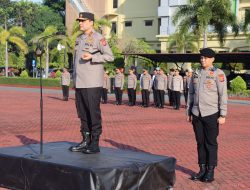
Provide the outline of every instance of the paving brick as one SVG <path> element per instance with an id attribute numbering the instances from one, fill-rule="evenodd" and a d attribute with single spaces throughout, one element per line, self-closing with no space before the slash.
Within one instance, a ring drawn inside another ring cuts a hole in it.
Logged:
<path id="1" fill-rule="evenodd" d="M 220 127 L 220 134 L 218 139 L 219 145 L 219 163 L 215 173 L 216 180 L 210 184 L 205 184 L 201 182 L 194 182 L 189 179 L 191 174 L 198 170 L 197 160 L 196 145 L 195 139 L 191 124 L 186 122 L 185 112 L 184 108 L 177 111 L 168 106 L 164 109 L 160 110 L 152 107 L 148 108 L 142 108 L 138 106 L 132 107 L 125 105 L 118 106 L 114 105 L 113 97 L 111 97 L 109 103 L 101 106 L 103 122 L 103 132 L 100 143 L 102 146 L 139 151 L 168 156 L 173 156 L 177 159 L 176 176 L 177 180 L 174 189 L 179 190 L 185 189 L 206 190 L 250 189 L 250 153 L 249 149 L 250 145 L 250 104 L 229 104 L 229 112 L 225 125 Z M 39 143 L 40 137 L 40 128 L 39 91 L 27 89 L 8 89 L 6 86 L 3 90 L 0 85 L 0 147 L 24 145 L 32 143 Z M 69 101 L 65 102 L 61 100 L 61 93 L 59 90 L 54 92 L 45 92 L 43 96 L 44 104 L 44 142 L 67 141 L 79 142 L 81 138 L 79 131 L 79 120 L 76 114 L 74 96 L 72 93 Z"/>

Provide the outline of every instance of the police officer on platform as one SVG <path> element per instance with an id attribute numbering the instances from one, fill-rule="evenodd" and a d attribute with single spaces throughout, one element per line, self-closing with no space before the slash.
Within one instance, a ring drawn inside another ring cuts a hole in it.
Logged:
<path id="1" fill-rule="evenodd" d="M 80 30 L 83 31 L 83 34 L 79 35 L 76 40 L 75 48 L 74 67 L 73 78 L 75 90 L 76 101 L 76 105 L 78 116 L 81 121 L 81 133 L 83 138 L 82 142 L 74 146 L 70 147 L 70 150 L 74 152 L 82 152 L 87 154 L 91 154 L 100 152 L 99 145 L 99 139 L 102 132 L 102 125 L 100 105 L 101 96 L 103 84 L 103 80 L 104 72 L 103 63 L 114 60 L 112 52 L 108 44 L 102 35 L 98 33 L 93 29 L 94 21 L 94 14 L 87 12 L 80 12 L 77 21 L 79 21 Z"/>
<path id="2" fill-rule="evenodd" d="M 219 125 L 225 124 L 225 119 L 227 112 L 227 84 L 225 75 L 223 71 L 214 67 L 213 64 L 215 53 L 211 48 L 205 48 L 200 51 L 200 59 L 202 68 L 195 71 L 191 79 L 189 87 L 189 91 L 187 107 L 187 120 L 191 122 L 192 121 L 194 131 L 197 144 L 198 158 L 198 162 L 200 169 L 198 173 L 191 178 L 194 180 L 199 180 L 208 183 L 214 181 L 214 169 L 217 165 L 218 157 L 217 159 L 218 149 L 217 137 L 219 133 Z"/>

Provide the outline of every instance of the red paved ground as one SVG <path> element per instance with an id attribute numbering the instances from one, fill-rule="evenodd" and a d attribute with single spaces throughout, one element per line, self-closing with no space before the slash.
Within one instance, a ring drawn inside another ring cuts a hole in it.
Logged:
<path id="1" fill-rule="evenodd" d="M 189 179 L 190 175 L 198 169 L 196 158 L 197 158 L 195 140 L 191 125 L 185 121 L 185 112 L 183 108 L 179 111 L 173 110 L 168 106 L 166 109 L 160 110 L 153 108 L 129 107 L 125 105 L 117 106 L 110 104 L 102 105 L 103 121 L 103 134 L 100 142 L 102 146 L 149 152 L 155 154 L 170 156 L 174 156 L 177 160 L 176 174 L 177 178 L 174 189 L 178 190 L 197 189 L 212 190 L 250 189 L 250 126 L 249 122 L 250 110 L 250 105 L 229 104 L 229 112 L 226 125 L 220 127 L 219 144 L 219 165 L 215 172 L 216 181 L 210 184 L 206 184 L 199 182 L 194 182 Z M 32 92 L 6 91 L 0 91 L 0 147 L 5 147 L 39 142 L 40 111 L 39 110 L 39 93 Z M 69 102 L 62 102 L 60 94 L 44 94 L 44 125 L 45 129 L 44 142 L 65 141 L 80 141 L 79 126 L 79 121 L 76 115 L 74 100 L 72 96 Z"/>

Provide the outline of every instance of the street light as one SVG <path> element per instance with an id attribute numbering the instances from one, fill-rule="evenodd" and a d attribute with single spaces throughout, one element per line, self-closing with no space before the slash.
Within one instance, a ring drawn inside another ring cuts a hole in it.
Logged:
<path id="1" fill-rule="evenodd" d="M 60 50 L 64 49 L 64 66 L 65 68 L 66 58 L 66 47 L 62 45 L 59 43 L 58 42 L 57 49 L 58 51 L 62 51 Z"/>

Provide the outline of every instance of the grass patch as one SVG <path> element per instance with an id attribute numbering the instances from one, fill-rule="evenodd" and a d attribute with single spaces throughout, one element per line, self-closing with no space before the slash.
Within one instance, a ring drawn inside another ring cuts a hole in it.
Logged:
<path id="1" fill-rule="evenodd" d="M 31 86 L 40 86 L 40 78 L 30 78 L 12 77 L 0 77 L 0 84 L 20 85 Z M 61 86 L 60 81 L 60 79 L 42 79 L 42 85 L 48 87 L 59 87 Z"/>

